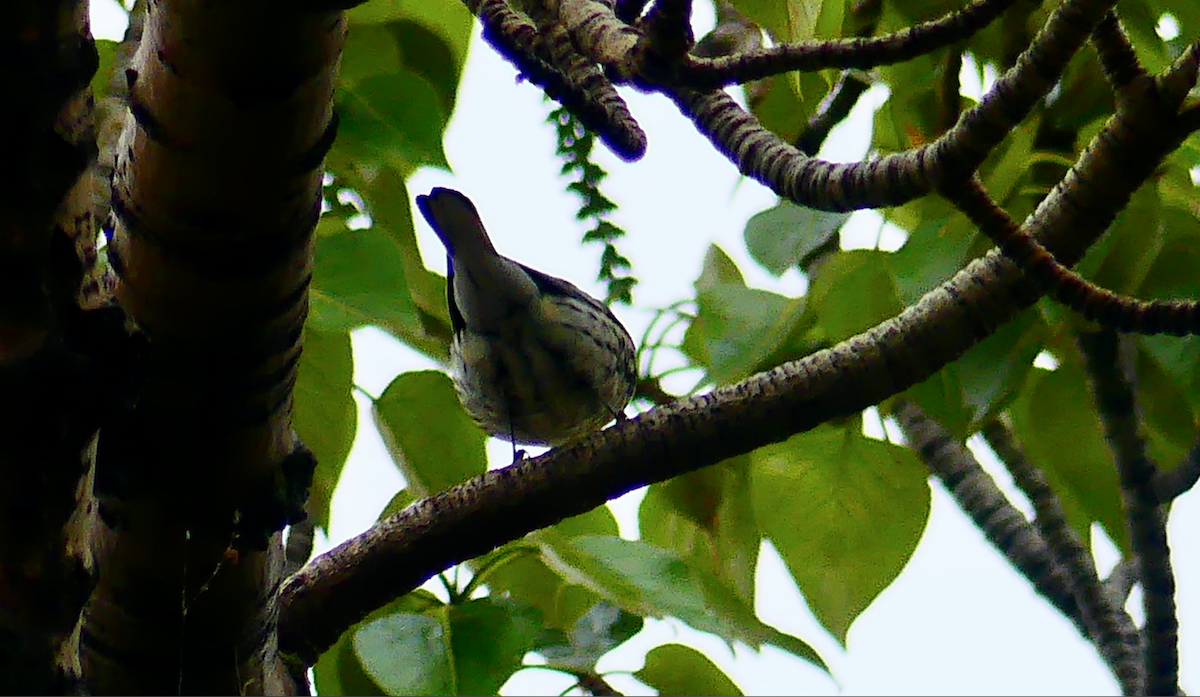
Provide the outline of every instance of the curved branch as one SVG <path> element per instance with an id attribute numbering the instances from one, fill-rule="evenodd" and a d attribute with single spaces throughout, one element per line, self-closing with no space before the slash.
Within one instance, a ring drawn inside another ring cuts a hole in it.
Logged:
<path id="1" fill-rule="evenodd" d="M 627 162 L 635 161 L 644 155 L 647 147 L 647 137 L 612 84 L 600 69 L 586 60 L 572 45 L 568 32 L 560 24 L 550 23 L 542 27 L 553 62 L 564 70 L 569 83 L 577 86 L 558 97 L 559 101 L 574 114 L 584 126 L 594 133 L 617 155 Z"/>
<path id="2" fill-rule="evenodd" d="M 544 455 L 482 476 L 415 504 L 317 559 L 283 584 L 280 601 L 280 647 L 310 663 L 342 633 L 370 611 L 419 585 L 436 572 L 542 527 L 587 510 L 626 491 L 705 466 L 816 426 L 831 417 L 854 413 L 929 377 L 1038 299 L 1036 288 L 997 250 L 978 259 L 896 317 L 838 345 L 708 394 L 678 401 Z M 1077 262 L 1176 142 L 1163 134 L 1172 121 L 1158 111 L 1135 112 L 1128 120 L 1109 123 L 1075 167 L 1046 198 L 1030 218 L 1030 230 L 1065 264 Z"/>
<path id="3" fill-rule="evenodd" d="M 576 115 L 584 125 L 598 135 L 615 154 L 628 161 L 639 159 L 646 150 L 646 137 L 615 90 L 601 72 L 576 52 L 562 26 L 548 21 L 542 30 L 510 6 L 506 0 L 481 0 L 472 7 L 483 25 L 483 36 L 529 80 Z"/>
<path id="4" fill-rule="evenodd" d="M 1058 81 L 1070 60 L 1087 39 L 1091 31 L 1114 4 L 1116 0 L 1069 0 L 1056 8 L 1029 46 L 976 106 L 964 113 L 956 126 L 933 143 L 932 160 L 952 165 L 957 176 L 975 171 L 989 154 L 1032 109 Z"/>
<path id="5" fill-rule="evenodd" d="M 941 190 L 947 199 L 957 207 L 1036 283 L 1040 288 L 1058 301 L 1092 321 L 1121 331 L 1148 334 L 1168 333 L 1178 336 L 1200 333 L 1200 302 L 1192 300 L 1143 300 L 1121 295 L 1094 285 L 1082 276 L 1059 263 L 1050 252 L 1016 224 L 1003 208 L 993 200 L 976 177 L 965 180 L 948 179 Z"/>
<path id="6" fill-rule="evenodd" d="M 801 205 L 822 210 L 839 211 L 896 206 L 929 193 L 932 189 L 930 178 L 924 170 L 927 147 L 862 163 L 834 163 L 810 157 L 765 128 L 721 89 L 705 93 L 682 90 L 670 95 L 684 114 L 694 122 L 698 130 L 744 174 L 771 188 L 774 192 Z"/>
<path id="7" fill-rule="evenodd" d="M 836 164 L 808 157 L 767 130 L 720 90 L 705 93 L 683 90 L 667 92 L 703 134 L 745 174 L 766 185 L 781 196 L 808 207 L 836 211 L 900 205 L 930 192 L 935 181 L 960 181 L 968 177 L 1057 80 L 1069 60 L 1110 6 L 1109 0 L 1070 0 L 1056 10 L 1030 47 L 975 108 L 965 112 L 953 128 L 927 146 L 863 163 Z"/>
<path id="8" fill-rule="evenodd" d="M 630 58 L 636 45 L 642 40 L 642 32 L 618 18 L 613 7 L 597 0 L 553 0 L 546 2 L 548 9 L 557 13 L 557 18 L 569 32 L 573 41 L 581 52 L 596 63 L 618 69 L 627 64 L 637 65 Z"/>
<path id="9" fill-rule="evenodd" d="M 793 71 L 813 71 L 825 69 L 866 69 L 903 62 L 969 38 L 995 20 L 1018 0 L 977 0 L 970 5 L 940 18 L 883 36 L 788 44 L 717 58 L 690 57 L 677 67 L 672 85 L 698 90 L 709 90 Z"/>

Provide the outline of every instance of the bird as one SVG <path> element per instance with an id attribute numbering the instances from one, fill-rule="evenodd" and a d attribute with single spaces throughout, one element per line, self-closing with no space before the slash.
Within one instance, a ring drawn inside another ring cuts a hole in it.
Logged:
<path id="1" fill-rule="evenodd" d="M 635 347 L 632 338 L 608 307 L 566 280 L 545 274 L 497 253 L 476 208 L 467 196 L 453 189 L 436 187 L 427 195 L 417 195 L 415 204 L 447 250 L 447 301 L 453 336 L 450 351 L 450 372 L 455 391 L 467 414 L 489 434 L 512 442 L 515 460 L 520 458 L 516 444 L 558 446 L 595 431 L 614 419 L 623 420 L 625 408 L 633 396 L 637 375 Z"/>

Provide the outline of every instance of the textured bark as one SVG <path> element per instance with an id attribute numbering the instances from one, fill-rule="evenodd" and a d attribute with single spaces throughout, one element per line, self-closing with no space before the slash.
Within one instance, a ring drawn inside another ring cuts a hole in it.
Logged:
<path id="1" fill-rule="evenodd" d="M 835 418 L 856 413 L 930 377 L 1039 299 L 1036 287 L 998 250 L 976 260 L 900 314 L 833 347 L 702 395 L 680 400 L 533 459 L 487 473 L 417 503 L 313 561 L 284 585 L 280 646 L 307 661 L 314 661 L 339 635 L 371 611 L 414 588 L 438 572 L 534 530 L 586 511 L 639 486 L 665 480 L 781 440 Z M 1108 123 L 1068 174 L 1025 222 L 1029 231 L 1063 263 L 1071 266 L 1095 242 L 1159 163 L 1186 136 L 1172 102 L 1172 81 L 1193 73 L 1191 64 L 1181 61 L 1160 84 L 1139 84 L 1123 113 Z"/>
<path id="2" fill-rule="evenodd" d="M 96 428 L 93 362 L 78 350 L 77 335 L 84 319 L 77 302 L 88 249 L 93 252 L 95 179 L 79 176 L 94 158 L 89 80 L 96 69 L 97 56 L 88 31 L 86 2 L 36 0 L 6 5 L 0 29 L 0 83 L 0 113 L 6 114 L 0 144 L 6 162 L 0 170 L 0 547 L 0 694 L 59 692 L 72 689 L 75 670 L 69 651 L 64 651 L 90 587 L 88 564 L 72 518 L 87 465 L 87 446 Z"/>
<path id="3" fill-rule="evenodd" d="M 323 157 L 337 128 L 331 105 L 345 23 L 339 13 L 303 13 L 289 3 L 195 2 L 148 2 L 140 45 L 125 73 L 132 117 L 120 137 L 113 179 L 113 207 L 118 221 L 108 255 L 118 277 L 116 298 L 148 339 L 136 405 L 100 432 L 95 490 L 103 523 L 93 542 L 99 570 L 97 588 L 88 605 L 81 637 L 82 666 L 89 689 L 102 693 L 253 693 L 294 691 L 275 655 L 273 592 L 283 573 L 279 528 L 287 514 L 272 509 L 298 444 L 289 421 L 312 263 L 311 233 L 319 214 Z"/>

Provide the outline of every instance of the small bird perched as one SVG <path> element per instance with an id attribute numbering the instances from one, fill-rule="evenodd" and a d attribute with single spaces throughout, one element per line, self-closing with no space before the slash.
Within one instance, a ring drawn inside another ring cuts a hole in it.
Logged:
<path id="1" fill-rule="evenodd" d="M 417 206 L 447 249 L 447 297 L 454 336 L 451 348 L 451 372 L 457 394 L 469 415 L 489 434 L 520 444 L 558 445 L 596 430 L 614 418 L 620 418 L 634 391 L 636 376 L 635 348 L 632 339 L 610 310 L 569 282 L 542 273 L 497 254 L 473 203 L 459 191 L 439 187 L 416 197 Z"/>

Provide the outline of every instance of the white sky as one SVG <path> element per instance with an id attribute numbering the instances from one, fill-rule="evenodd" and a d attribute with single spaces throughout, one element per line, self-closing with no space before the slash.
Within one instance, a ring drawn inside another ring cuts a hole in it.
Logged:
<path id="1" fill-rule="evenodd" d="M 601 661 L 603 671 L 637 671 L 646 649 L 672 640 L 699 648 L 726 670 L 747 694 L 1114 694 L 1116 685 L 1090 646 L 995 553 L 940 487 L 934 484 L 932 513 L 925 535 L 905 571 L 852 626 L 845 651 L 815 621 L 773 549 L 765 544 L 758 571 L 758 615 L 765 621 L 812 644 L 830 665 L 837 682 L 805 663 L 769 646 L 760 652 L 741 646 L 732 654 L 722 640 L 692 631 L 675 620 L 649 620 L 645 631 Z M 596 158 L 611 174 L 601 188 L 621 207 L 612 219 L 630 233 L 618 246 L 631 260 L 640 283 L 634 289 L 636 308 L 614 308 L 633 336 L 640 336 L 656 308 L 689 296 L 707 246 L 715 241 L 737 262 L 749 284 L 792 295 L 803 293 L 804 281 L 794 270 L 775 280 L 750 261 L 741 238 L 746 219 L 777 201 L 772 192 L 740 175 L 663 97 L 623 92 L 650 141 L 643 161 L 626 165 L 598 145 Z M 411 196 L 441 184 L 465 191 L 479 207 L 499 251 L 537 269 L 567 278 L 600 297 L 605 290 L 595 282 L 600 247 L 579 245 L 584 228 L 574 220 L 576 198 L 563 192 L 553 130 L 543 122 L 550 107 L 533 85 L 515 82 L 515 71 L 480 40 L 476 30 L 445 145 L 454 174 L 425 168 L 409 179 Z M 330 538 L 318 542 L 318 553 L 367 528 L 403 483 L 371 423 L 365 399 L 359 394 L 359 432 L 334 499 Z M 1200 547 L 1194 540 L 1200 525 L 1200 498 L 1194 492 L 1177 501 L 1169 529 L 1178 588 L 1183 687 L 1200 691 Z M 372 394 L 379 395 L 396 374 L 434 364 L 375 329 L 355 331 L 356 383 Z M 869 94 L 849 121 L 834 131 L 821 156 L 838 161 L 860 160 L 869 142 L 870 112 L 885 96 L 877 91 Z M 505 685 L 505 694 L 557 694 L 571 685 L 572 679 L 538 670 L 524 670 Z M 93 33 L 99 38 L 120 38 L 126 20 L 112 0 L 92 0 Z M 874 246 L 881 227 L 874 212 L 857 213 L 846 246 Z M 429 267 L 444 273 L 444 251 L 415 210 L 421 250 Z M 642 494 L 635 491 L 611 504 L 627 537 L 636 532 L 636 506 Z M 632 677 L 613 674 L 611 684 L 628 694 L 652 694 Z M 1115 562 L 1115 551 L 1100 532 L 1096 546 L 1103 573 Z M 711 7 L 697 2 L 695 28 L 698 37 L 713 25 Z M 488 448 L 494 464 L 508 464 L 509 445 L 493 440 Z M 964 91 L 976 97 L 981 89 L 965 65 Z M 1012 493 L 1007 475 L 992 468 L 993 475 Z M 885 233 L 884 248 L 894 248 L 902 240 Z"/>

